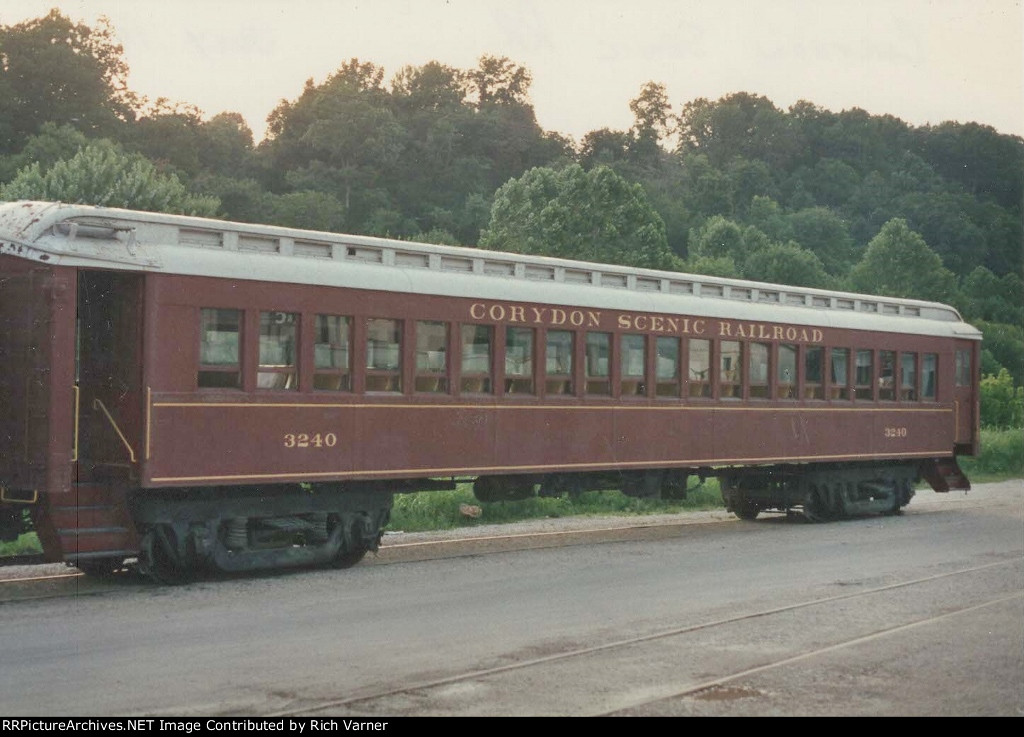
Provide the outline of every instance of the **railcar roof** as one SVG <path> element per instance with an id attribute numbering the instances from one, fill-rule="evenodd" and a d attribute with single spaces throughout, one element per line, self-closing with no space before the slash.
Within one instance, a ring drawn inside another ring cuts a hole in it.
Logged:
<path id="1" fill-rule="evenodd" d="M 884 297 L 517 254 L 165 214 L 78 205 L 25 201 L 0 204 L 0 253 L 57 265 L 319 285 L 484 299 L 847 328 L 893 332 L 980 338 L 980 332 L 965 323 L 954 308 L 939 303 Z"/>

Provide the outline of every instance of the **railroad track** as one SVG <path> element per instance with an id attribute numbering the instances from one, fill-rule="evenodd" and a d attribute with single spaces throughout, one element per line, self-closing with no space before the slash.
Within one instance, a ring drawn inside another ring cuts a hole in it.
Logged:
<path id="1" fill-rule="evenodd" d="M 1024 600 L 1024 590 L 999 590 L 1007 566 L 1024 567 L 1020 559 L 1009 559 L 851 592 L 695 623 L 633 637 L 616 639 L 510 663 L 355 695 L 317 701 L 299 701 L 266 717 L 361 717 L 523 715 L 561 715 L 578 716 L 715 714 L 714 704 L 728 702 L 723 713 L 738 715 L 736 700 L 749 699 L 752 703 L 766 695 L 755 685 L 760 677 L 854 651 L 861 645 L 895 642 L 914 630 L 931 627 Z M 790 625 L 804 616 L 813 615 L 818 621 L 838 614 L 853 600 L 871 600 L 877 609 L 898 615 L 836 628 L 836 636 L 813 644 L 801 644 Z M 577 704 L 591 704 L 595 683 L 586 675 L 595 669 L 620 673 L 623 688 L 609 692 L 601 708 L 578 709 Z M 652 688 L 650 672 L 634 682 L 648 685 L 632 691 L 630 673 L 657 662 L 668 665 L 662 685 Z M 946 603 L 926 613 L 915 611 L 922 589 L 944 593 Z M 702 651 L 706 654 L 683 675 L 675 670 L 686 658 L 672 658 L 674 651 L 687 656 Z M 762 705 L 753 707 L 751 715 L 777 713 Z M 792 715 L 805 713 L 797 703 L 780 712 Z M 500 693 L 504 696 L 497 707 L 489 695 Z M 733 651 L 716 667 L 722 652 Z M 523 689 L 521 700 L 507 698 Z M 717 651 L 709 661 L 707 653 Z"/>

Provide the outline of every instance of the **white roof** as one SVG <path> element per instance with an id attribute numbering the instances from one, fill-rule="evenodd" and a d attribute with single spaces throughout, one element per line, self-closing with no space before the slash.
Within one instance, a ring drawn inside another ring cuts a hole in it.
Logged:
<path id="1" fill-rule="evenodd" d="M 43 202 L 0 203 L 0 253 L 58 265 L 318 285 L 652 313 L 658 313 L 980 339 L 980 332 L 965 323 L 953 307 L 933 302 L 893 298 L 499 252 L 147 212 Z"/>

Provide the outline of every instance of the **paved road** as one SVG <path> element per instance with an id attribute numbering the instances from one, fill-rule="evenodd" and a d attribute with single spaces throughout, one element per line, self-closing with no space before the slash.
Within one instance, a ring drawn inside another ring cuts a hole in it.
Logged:
<path id="1" fill-rule="evenodd" d="M 0 715 L 426 715 L 587 714 L 682 715 L 1024 715 L 1024 482 L 980 485 L 969 496 L 920 493 L 904 515 L 816 525 L 778 517 L 743 524 L 718 514 L 685 516 L 686 524 L 636 534 L 605 533 L 605 542 L 575 537 L 571 546 L 555 547 L 557 535 L 523 537 L 531 549 L 494 552 L 496 541 L 461 550 L 462 558 L 398 561 L 427 536 L 391 536 L 377 563 L 344 571 L 311 571 L 162 588 L 128 583 L 96 591 L 79 578 L 80 594 L 0 604 Z M 513 528 L 536 534 L 537 524 Z"/>

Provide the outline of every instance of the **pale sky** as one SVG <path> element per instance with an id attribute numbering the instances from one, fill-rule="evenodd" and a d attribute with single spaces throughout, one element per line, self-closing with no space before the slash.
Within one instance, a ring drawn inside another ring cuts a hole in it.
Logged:
<path id="1" fill-rule="evenodd" d="M 421 65 L 432 60 L 460 69 L 474 68 L 482 54 L 505 56 L 529 69 L 534 77 L 530 93 L 541 128 L 579 138 L 598 128 L 628 129 L 633 121 L 628 105 L 648 80 L 664 84 L 675 112 L 695 97 L 716 99 L 738 90 L 766 96 L 783 110 L 802 98 L 834 112 L 859 106 L 872 114 L 891 114 L 914 126 L 951 120 L 987 124 L 1001 132 L 1024 136 L 1024 11 L 1021 0 L 33 0 L 0 0 L 0 25 L 44 16 L 52 6 L 92 26 L 101 14 L 110 19 L 131 70 L 129 88 L 152 99 L 160 97 L 197 106 L 208 117 L 226 111 L 242 113 L 260 141 L 267 116 L 281 99 L 296 100 L 308 78 L 319 84 L 343 62 L 353 57 L 384 67 L 386 83 L 404 64 Z"/>

